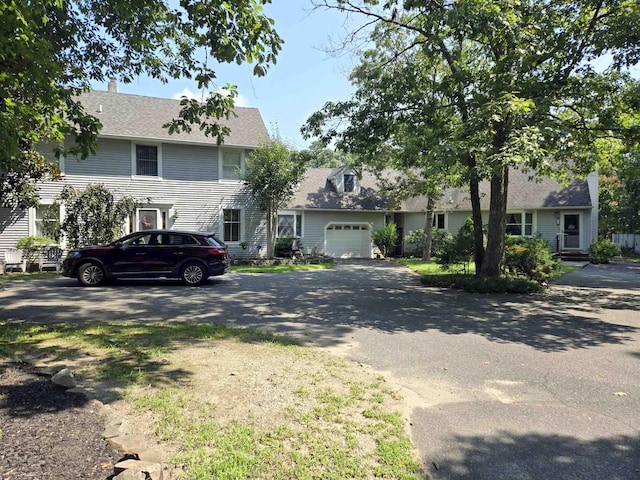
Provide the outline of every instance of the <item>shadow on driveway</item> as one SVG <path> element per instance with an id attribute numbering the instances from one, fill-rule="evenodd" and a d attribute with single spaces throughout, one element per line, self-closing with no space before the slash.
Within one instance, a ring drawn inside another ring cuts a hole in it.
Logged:
<path id="1" fill-rule="evenodd" d="M 452 335 L 471 333 L 495 342 L 524 344 L 536 349 L 549 352 L 628 342 L 640 326 L 640 298 L 638 289 L 629 278 L 637 279 L 637 269 L 633 267 L 590 266 L 570 274 L 542 295 L 482 295 L 423 287 L 414 273 L 393 261 L 340 263 L 335 270 L 266 274 L 230 274 L 212 279 L 204 286 L 197 288 L 186 287 L 177 282 L 155 281 L 123 281 L 97 288 L 80 288 L 74 280 L 62 278 L 7 283 L 0 293 L 0 320 L 44 323 L 125 321 L 142 322 L 203 322 L 258 327 L 285 334 L 321 346 L 342 344 L 354 329 L 374 329 L 385 333 L 438 331 Z M 623 281 L 614 269 L 627 275 L 625 289 L 609 289 Z"/>

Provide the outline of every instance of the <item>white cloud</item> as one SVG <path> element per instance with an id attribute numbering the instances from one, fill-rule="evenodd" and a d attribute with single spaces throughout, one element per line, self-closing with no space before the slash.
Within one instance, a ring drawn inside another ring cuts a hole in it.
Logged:
<path id="1" fill-rule="evenodd" d="M 184 97 L 201 101 L 207 96 L 202 93 L 195 93 L 186 86 L 182 91 L 174 93 L 172 97 L 174 99 L 180 99 Z M 240 107 L 249 107 L 250 103 L 246 96 L 238 94 L 235 99 L 235 106 Z M 219 86 L 216 92 L 225 93 L 225 89 Z"/>

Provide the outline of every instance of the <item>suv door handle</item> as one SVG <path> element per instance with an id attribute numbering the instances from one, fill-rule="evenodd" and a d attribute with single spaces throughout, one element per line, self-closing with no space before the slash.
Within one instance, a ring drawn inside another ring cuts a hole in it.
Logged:
<path id="1" fill-rule="evenodd" d="M 146 252 L 136 252 L 136 256 L 141 256 L 146 255 Z"/>

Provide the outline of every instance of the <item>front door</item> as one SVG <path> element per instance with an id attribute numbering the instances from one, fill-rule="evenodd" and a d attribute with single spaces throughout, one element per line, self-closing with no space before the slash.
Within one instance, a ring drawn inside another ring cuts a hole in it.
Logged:
<path id="1" fill-rule="evenodd" d="M 563 221 L 564 247 L 566 249 L 581 249 L 581 244 L 580 219 L 580 214 L 563 214 Z"/>

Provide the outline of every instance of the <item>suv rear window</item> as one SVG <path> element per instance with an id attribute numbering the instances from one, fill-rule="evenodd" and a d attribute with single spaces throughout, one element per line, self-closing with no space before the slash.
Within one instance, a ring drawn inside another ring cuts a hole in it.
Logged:
<path id="1" fill-rule="evenodd" d="M 211 235 L 206 237 L 205 238 L 208 244 L 215 247 L 224 247 L 225 245 L 222 241 L 215 237 L 216 236 Z"/>

